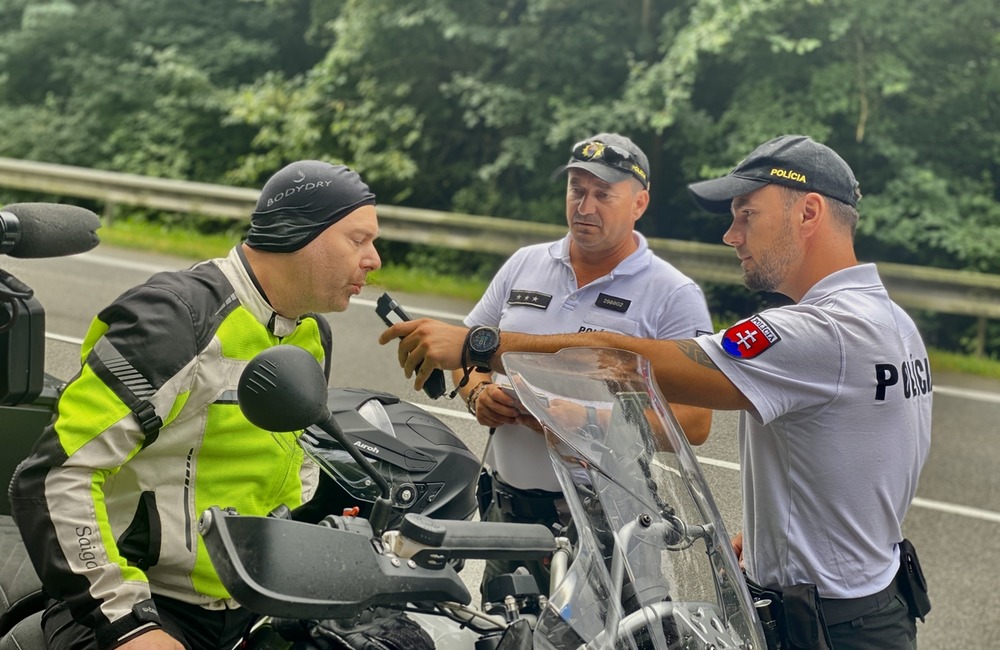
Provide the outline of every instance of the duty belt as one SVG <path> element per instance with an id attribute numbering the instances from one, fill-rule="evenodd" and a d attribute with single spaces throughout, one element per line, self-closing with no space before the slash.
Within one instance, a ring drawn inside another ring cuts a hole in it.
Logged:
<path id="1" fill-rule="evenodd" d="M 874 613 L 886 607 L 894 597 L 901 594 L 895 577 L 886 588 L 872 595 L 849 599 L 820 599 L 824 617 L 827 627 L 855 620 Z"/>
<path id="2" fill-rule="evenodd" d="M 500 511 L 505 515 L 520 519 L 555 521 L 559 520 L 559 513 L 556 502 L 563 499 L 562 493 L 533 489 L 518 489 L 504 482 L 494 473 L 493 478 L 493 496 Z"/>

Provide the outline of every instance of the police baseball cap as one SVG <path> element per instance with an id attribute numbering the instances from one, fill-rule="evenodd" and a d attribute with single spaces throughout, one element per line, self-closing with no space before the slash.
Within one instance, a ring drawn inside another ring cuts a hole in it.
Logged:
<path id="1" fill-rule="evenodd" d="M 616 183 L 632 178 L 639 180 L 645 189 L 649 187 L 649 162 L 643 151 L 627 137 L 613 133 L 600 133 L 579 142 L 573 146 L 569 162 L 553 171 L 553 177 L 571 168 L 582 169 L 591 173 L 608 183 Z"/>
<path id="2" fill-rule="evenodd" d="M 247 245 L 255 249 L 272 252 L 294 252 L 304 247 L 329 227 L 362 206 L 375 204 L 375 196 L 357 173 L 345 166 L 314 160 L 303 160 L 288 165 L 273 175 L 264 185 L 251 218 L 251 224 L 246 240 Z"/>
<path id="3" fill-rule="evenodd" d="M 778 184 L 806 191 L 815 192 L 855 207 L 860 196 L 859 185 L 850 167 L 838 154 L 828 147 L 802 135 L 785 135 L 766 142 L 755 149 L 726 176 L 687 185 L 689 193 L 697 204 L 708 212 L 729 213 L 733 198 L 756 190 L 768 184 Z"/>

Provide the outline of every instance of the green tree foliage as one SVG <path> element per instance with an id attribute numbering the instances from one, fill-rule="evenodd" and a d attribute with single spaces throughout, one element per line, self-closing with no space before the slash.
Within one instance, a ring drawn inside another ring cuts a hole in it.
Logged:
<path id="1" fill-rule="evenodd" d="M 697 125 L 697 145 L 686 158 L 690 173 L 701 175 L 722 170 L 717 161 L 734 161 L 754 143 L 782 132 L 805 132 L 839 150 L 854 167 L 865 196 L 860 205 L 859 250 L 865 258 L 1000 272 L 1000 259 L 992 243 L 1000 234 L 998 158 L 1000 133 L 1000 5 L 997 1 L 944 3 L 928 0 L 903 3 L 834 0 L 777 4 L 761 14 L 727 50 L 712 57 L 701 70 L 689 108 Z"/>
<path id="2" fill-rule="evenodd" d="M 641 23 L 642 3 L 624 3 L 611 14 L 596 0 L 495 1 L 435 0 L 402 3 L 395 0 L 347 0 L 340 15 L 328 24 L 334 43 L 323 62 L 293 80 L 272 76 L 249 89 L 234 109 L 235 116 L 259 128 L 255 152 L 243 161 L 247 177 L 311 150 L 351 164 L 363 172 L 387 201 L 483 214 L 549 220 L 562 218 L 559 184 L 550 179 L 551 171 L 565 160 L 565 151 L 574 139 L 603 128 L 622 128 L 621 117 L 601 108 L 606 99 L 622 94 L 635 56 L 636 29 Z"/>
<path id="3" fill-rule="evenodd" d="M 272 70 L 289 75 L 313 65 L 320 54 L 301 39 L 310 18 L 308 3 L 249 0 L 203 2 L 196 0 L 55 0 L 44 2 L 25 0 L 1 0 L 0 13 L 0 130 L 4 135 L 0 151 L 3 155 L 159 176 L 213 181 L 222 179 L 236 157 L 246 150 L 252 131 L 240 125 L 224 124 L 230 93 Z"/>
<path id="4" fill-rule="evenodd" d="M 992 244 L 1000 234 L 1000 56 L 1000 0 L 882 0 L 468 0 L 0 0 L 0 123 L 3 155 L 163 176 L 254 185 L 289 160 L 310 157 L 346 162 L 365 174 L 384 202 L 559 223 L 563 219 L 561 180 L 550 177 L 574 141 L 597 131 L 626 132 L 644 147 L 652 162 L 653 204 L 640 229 L 657 236 L 718 242 L 725 222 L 695 213 L 684 185 L 729 168 L 754 145 L 779 133 L 804 132 L 832 145 L 854 165 L 864 191 L 858 249 L 868 258 L 999 272 L 1000 260 Z"/>
<path id="5" fill-rule="evenodd" d="M 719 242 L 727 220 L 698 214 L 686 194 L 686 183 L 727 171 L 754 146 L 780 133 L 806 133 L 840 151 L 856 170 L 864 195 L 857 241 L 862 258 L 1000 273 L 1000 47 L 1000 0 L 348 0 L 0 0 L 0 155 L 253 186 L 294 158 L 319 158 L 347 163 L 363 173 L 384 203 L 550 222 L 563 221 L 562 178 L 551 178 L 575 141 L 598 131 L 621 131 L 636 140 L 651 157 L 653 202 L 639 226 L 648 235 Z"/>
<path id="6" fill-rule="evenodd" d="M 231 120 L 257 129 L 252 151 L 242 158 L 235 177 L 247 183 L 290 159 L 312 155 L 348 162 L 366 174 L 386 202 L 542 221 L 561 221 L 561 183 L 550 176 L 575 140 L 604 129 L 628 133 L 648 151 L 653 169 L 653 205 L 640 227 L 652 235 L 718 242 L 724 223 L 694 214 L 684 184 L 728 169 L 755 145 L 780 133 L 805 132 L 841 151 L 856 169 L 865 194 L 858 247 L 865 257 L 998 272 L 1000 258 L 991 250 L 1000 226 L 998 178 L 998 1 L 942 3 L 935 0 L 868 2 L 860 0 L 633 0 L 611 3 L 588 0 L 346 0 L 324 25 L 314 27 L 331 45 L 324 59 L 306 73 L 264 76 L 235 99 Z"/>

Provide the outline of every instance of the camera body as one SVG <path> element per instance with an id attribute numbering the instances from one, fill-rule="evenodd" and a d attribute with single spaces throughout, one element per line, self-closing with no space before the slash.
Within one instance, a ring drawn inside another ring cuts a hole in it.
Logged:
<path id="1" fill-rule="evenodd" d="M 45 315 L 43 307 L 33 295 L 22 297 L 23 293 L 9 287 L 4 274 L 0 271 L 0 405 L 17 405 L 32 402 L 39 396 L 42 390 L 44 373 Z"/>

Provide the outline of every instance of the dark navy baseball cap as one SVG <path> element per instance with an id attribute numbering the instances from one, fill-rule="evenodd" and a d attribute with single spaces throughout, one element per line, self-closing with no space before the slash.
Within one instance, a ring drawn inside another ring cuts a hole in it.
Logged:
<path id="1" fill-rule="evenodd" d="M 815 192 L 855 207 L 861 196 L 858 182 L 848 164 L 832 149 L 803 135 L 784 135 L 760 145 L 724 177 L 688 184 L 689 194 L 697 204 L 708 212 L 729 213 L 733 198 L 756 190 L 768 184 L 778 184 L 809 192 Z"/>
<path id="2" fill-rule="evenodd" d="M 632 178 L 639 180 L 644 188 L 648 189 L 650 172 L 648 159 L 644 152 L 630 138 L 614 133 L 599 133 L 575 144 L 571 151 L 571 157 L 567 164 L 559 167 L 553 172 L 553 177 L 571 168 L 582 169 L 591 173 L 608 183 L 616 183 Z"/>

